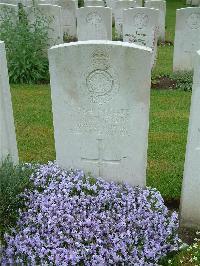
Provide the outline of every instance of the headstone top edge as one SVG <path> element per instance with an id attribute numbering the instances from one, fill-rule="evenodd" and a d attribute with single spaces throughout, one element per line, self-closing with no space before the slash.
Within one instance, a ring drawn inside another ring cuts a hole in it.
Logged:
<path id="1" fill-rule="evenodd" d="M 89 45 L 87 44 L 93 45 L 97 45 L 95 44 L 102 45 L 106 45 L 113 46 L 118 47 L 116 46 L 128 47 L 140 50 L 143 50 L 148 52 L 152 52 L 152 49 L 148 47 L 143 46 L 131 43 L 126 42 L 114 41 L 95 40 L 94 40 L 91 40 L 87 41 L 82 41 L 67 43 L 62 44 L 53 46 L 48 50 L 51 51 L 59 48 L 61 49 L 67 47 L 77 46 L 84 45 Z"/>

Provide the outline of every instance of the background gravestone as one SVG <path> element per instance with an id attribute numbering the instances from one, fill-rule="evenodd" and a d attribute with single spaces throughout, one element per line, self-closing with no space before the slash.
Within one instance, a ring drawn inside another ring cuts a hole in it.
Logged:
<path id="1" fill-rule="evenodd" d="M 178 9 L 176 15 L 176 26 L 174 46 L 174 50 L 173 69 L 175 71 L 192 70 L 193 68 L 194 57 L 196 56 L 196 52 L 200 47 L 200 8 L 196 7 L 187 7 L 189 8 Z"/>
<path id="2" fill-rule="evenodd" d="M 112 12 L 110 8 L 106 7 L 85 7 L 83 8 L 79 8 L 77 11 L 77 33 L 78 39 L 79 41 L 92 40 L 112 40 Z"/>
<path id="3" fill-rule="evenodd" d="M 189 227 L 196 227 L 200 228 L 200 122 L 199 118 L 200 110 L 200 50 L 196 54 L 196 62 L 194 70 L 194 76 L 192 92 L 192 96 L 188 134 L 186 153 L 184 171 L 184 175 L 182 187 L 181 208 L 181 225 Z"/>
<path id="4" fill-rule="evenodd" d="M 123 10 L 126 9 L 131 8 L 138 7 L 137 3 L 135 1 L 129 0 L 118 0 L 117 2 L 116 0 L 113 10 L 115 21 L 115 30 L 118 37 L 121 37 L 123 33 Z"/>
<path id="5" fill-rule="evenodd" d="M 101 176 L 109 179 L 128 182 L 133 185 L 145 186 L 146 180 L 147 149 L 148 141 L 149 108 L 151 76 L 151 49 L 126 43 L 105 41 L 88 41 L 61 45 L 50 48 L 49 53 L 51 88 L 56 154 L 56 160 L 62 167 L 83 169 L 86 173 L 90 172 L 95 176 Z"/>
<path id="6" fill-rule="evenodd" d="M 17 144 L 16 140 L 14 123 L 12 107 L 10 91 L 8 75 L 7 66 L 5 47 L 4 42 L 0 41 L 0 161 L 4 159 L 9 155 L 10 155 L 12 160 L 14 163 L 18 163 L 18 157 Z"/>
<path id="7" fill-rule="evenodd" d="M 145 2 L 145 6 L 149 8 L 154 8 L 159 10 L 160 11 L 159 15 L 159 19 L 158 38 L 163 41 L 165 41 L 165 25 L 166 9 L 166 1 L 162 0 L 150 0 Z"/>
<path id="8" fill-rule="evenodd" d="M 63 25 L 62 26 L 63 30 L 63 34 L 65 35 L 67 34 L 68 36 L 75 37 L 77 36 L 76 23 L 76 2 L 72 0 L 58 0 L 57 3 L 57 5 L 62 7 L 62 21 Z"/>
<path id="9" fill-rule="evenodd" d="M 104 1 L 102 0 L 85 0 L 84 3 L 85 8 L 86 7 L 91 6 L 100 6 L 104 7 Z"/>
<path id="10" fill-rule="evenodd" d="M 63 34 L 62 21 L 62 17 L 61 8 L 60 6 L 44 4 L 40 4 L 37 6 L 43 15 L 48 18 L 49 17 L 51 21 L 50 25 L 48 26 L 50 27 L 49 32 L 49 46 L 53 46 L 54 45 L 63 43 Z"/>
<path id="11" fill-rule="evenodd" d="M 142 7 L 136 7 L 136 8 L 124 10 L 123 15 L 123 41 L 137 44 L 146 46 L 151 48 L 153 52 L 152 62 L 152 66 L 153 66 L 156 59 L 157 51 L 158 22 L 159 14 L 159 10 Z"/>
<path id="12" fill-rule="evenodd" d="M 0 3 L 0 24 L 1 26 L 2 18 L 5 18 L 8 14 L 9 18 L 11 13 L 13 14 L 13 22 L 15 22 L 18 18 L 18 7 L 17 5 L 2 3 Z"/>

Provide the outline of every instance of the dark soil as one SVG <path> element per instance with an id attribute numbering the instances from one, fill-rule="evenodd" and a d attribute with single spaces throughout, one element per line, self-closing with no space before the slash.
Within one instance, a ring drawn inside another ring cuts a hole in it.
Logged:
<path id="1" fill-rule="evenodd" d="M 165 204 L 170 210 L 174 211 L 178 211 L 179 210 L 180 200 L 179 198 L 175 199 L 164 199 Z"/>
<path id="2" fill-rule="evenodd" d="M 196 232 L 197 230 L 191 228 L 181 227 L 179 229 L 179 236 L 180 238 L 183 242 L 188 244 L 189 245 L 193 244 L 195 242 L 194 240 L 196 237 Z"/>
<path id="3" fill-rule="evenodd" d="M 162 77 L 155 79 L 157 80 L 152 81 L 151 86 L 152 89 L 166 90 L 169 89 L 176 89 L 176 80 L 170 78 L 166 76 L 162 76 Z"/>

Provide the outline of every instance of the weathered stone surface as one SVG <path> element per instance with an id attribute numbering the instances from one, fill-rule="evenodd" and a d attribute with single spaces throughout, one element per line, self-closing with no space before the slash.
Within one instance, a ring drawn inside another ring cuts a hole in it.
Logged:
<path id="1" fill-rule="evenodd" d="M 62 7 L 62 16 L 63 30 L 63 34 L 66 35 L 66 34 L 69 36 L 75 37 L 77 36 L 76 23 L 76 2 L 72 0 L 57 0 L 57 5 Z"/>
<path id="2" fill-rule="evenodd" d="M 5 47 L 4 42 L 0 41 L 0 162 L 4 159 L 9 155 L 14 163 L 18 163 L 18 157 L 17 144 L 16 140 L 14 123 L 12 107 L 10 91 L 8 75 L 6 56 Z"/>
<path id="3" fill-rule="evenodd" d="M 54 45 L 63 43 L 63 35 L 62 18 L 62 14 L 61 7 L 56 5 L 43 4 L 39 4 L 38 7 L 42 14 L 48 18 L 49 17 L 51 21 L 50 25 L 49 26 L 49 46 L 53 46 Z"/>
<path id="4" fill-rule="evenodd" d="M 77 32 L 78 40 L 82 41 L 89 40 L 112 40 L 112 13 L 110 8 L 106 7 L 86 7 L 84 8 L 79 8 L 77 11 Z"/>
<path id="5" fill-rule="evenodd" d="M 199 6 L 200 4 L 200 0 L 191 0 L 191 5 L 194 6 Z"/>
<path id="6" fill-rule="evenodd" d="M 117 0 L 115 4 L 113 10 L 115 21 L 115 30 L 118 37 L 121 37 L 123 33 L 123 10 L 126 9 L 131 8 L 138 7 L 137 3 L 135 1 L 131 0 Z"/>
<path id="7" fill-rule="evenodd" d="M 176 15 L 176 26 L 174 46 L 174 51 L 173 70 L 176 71 L 182 71 L 184 70 L 189 71 L 193 69 L 194 56 L 195 57 L 196 56 L 196 52 L 200 47 L 200 8 L 198 7 L 187 7 L 189 8 L 178 9 Z"/>
<path id="8" fill-rule="evenodd" d="M 87 41 L 60 45 L 53 47 L 49 50 L 52 102 L 55 137 L 56 155 L 57 161 L 62 167 L 69 168 L 69 167 L 83 169 L 86 173 L 90 172 L 95 176 L 101 176 L 112 180 L 128 182 L 133 185 L 145 186 L 146 177 L 147 150 L 148 140 L 149 108 L 151 76 L 151 49 L 128 43 L 104 41 Z"/>
<path id="9" fill-rule="evenodd" d="M 85 8 L 86 7 L 91 6 L 100 6 L 104 7 L 104 1 L 102 0 L 85 0 L 84 3 Z"/>
<path id="10" fill-rule="evenodd" d="M 162 0 L 148 0 L 150 1 L 146 1 L 145 4 L 146 7 L 158 9 L 160 11 L 159 20 L 158 37 L 163 41 L 165 41 L 165 25 L 166 9 L 166 1 Z"/>
<path id="11" fill-rule="evenodd" d="M 1 21 L 2 17 L 6 16 L 7 13 L 10 13 L 8 14 L 12 13 L 16 15 L 16 16 L 13 17 L 13 20 L 16 20 L 17 19 L 18 11 L 18 6 L 13 4 L 4 3 L 0 3 L 0 16 L 1 14 L 0 22 L 1 24 Z"/>
<path id="12" fill-rule="evenodd" d="M 153 66 L 156 59 L 157 51 L 158 22 L 159 14 L 159 10 L 158 10 L 151 8 L 141 7 L 137 7 L 132 9 L 127 9 L 123 11 L 123 41 L 137 44 L 149 47 L 152 49 L 153 53 L 152 62 L 152 66 Z"/>
<path id="13" fill-rule="evenodd" d="M 189 227 L 196 227 L 200 228 L 200 123 L 199 119 L 200 109 L 200 51 L 198 51 L 195 56 L 194 80 L 193 81 L 192 97 L 190 113 L 190 117 L 188 135 L 186 153 L 184 171 L 184 175 L 182 187 L 181 208 L 181 225 Z"/>

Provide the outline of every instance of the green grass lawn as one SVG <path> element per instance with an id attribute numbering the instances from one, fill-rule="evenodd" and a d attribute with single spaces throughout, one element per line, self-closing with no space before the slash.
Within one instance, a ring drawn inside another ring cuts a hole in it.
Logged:
<path id="1" fill-rule="evenodd" d="M 159 189 L 163 196 L 169 199 L 180 197 L 185 152 L 190 102 L 191 93 L 187 92 L 170 90 L 152 90 L 151 95 L 150 124 L 148 158 L 147 181 L 148 185 Z M 45 162 L 55 159 L 55 153 L 50 93 L 50 87 L 47 85 L 36 85 L 32 86 L 28 85 L 16 85 L 11 88 L 15 121 L 20 160 L 23 161 L 34 161 Z M 158 60 L 157 65 L 153 72 L 156 75 L 172 73 L 173 46 L 160 46 L 158 50 Z M 167 0 L 167 7 L 166 32 L 166 39 L 172 41 L 174 38 L 175 20 L 176 8 L 185 7 L 185 0 Z"/>

